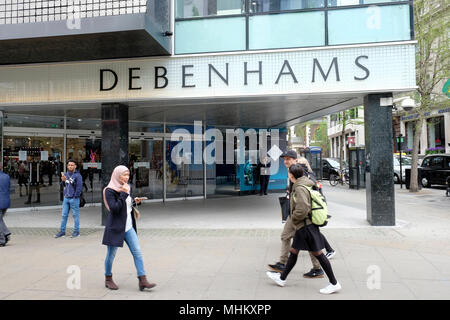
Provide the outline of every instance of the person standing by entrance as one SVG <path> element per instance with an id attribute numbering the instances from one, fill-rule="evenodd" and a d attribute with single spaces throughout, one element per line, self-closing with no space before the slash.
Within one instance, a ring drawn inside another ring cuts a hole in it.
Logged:
<path id="1" fill-rule="evenodd" d="M 2 165 L 0 162 L 0 247 L 4 247 L 8 241 L 11 233 L 4 222 L 3 218 L 7 210 L 10 206 L 10 179 L 9 175 L 5 174 L 3 171 Z"/>
<path id="2" fill-rule="evenodd" d="M 260 176 L 260 196 L 265 195 L 267 195 L 268 186 L 270 178 L 270 168 L 271 164 L 269 159 L 266 155 L 260 163 L 259 162 L 258 168 Z"/>
<path id="3" fill-rule="evenodd" d="M 80 223 L 79 214 L 80 196 L 82 192 L 83 184 L 82 178 L 79 172 L 76 170 L 77 166 L 76 162 L 70 158 L 67 163 L 67 167 L 68 171 L 65 173 L 61 173 L 61 183 L 64 187 L 64 198 L 62 208 L 62 219 L 59 233 L 55 235 L 55 239 L 56 238 L 64 237 L 65 235 L 67 220 L 68 220 L 69 211 L 72 210 L 72 214 L 74 219 L 74 231 L 71 237 L 74 238 L 79 236 L 79 227 Z"/>
<path id="4" fill-rule="evenodd" d="M 102 244 L 107 246 L 107 253 L 105 261 L 105 287 L 115 291 L 119 289 L 112 279 L 112 266 L 118 247 L 123 247 L 124 240 L 133 256 L 138 278 L 139 279 L 138 286 L 141 291 L 155 287 L 156 284 L 147 282 L 145 269 L 139 241 L 137 235 L 136 220 L 133 208 L 146 198 L 133 198 L 130 185 L 128 184 L 130 177 L 130 171 L 126 166 L 120 165 L 114 169 L 109 184 L 103 189 L 103 196 L 105 207 L 109 212 L 106 223 Z"/>
<path id="5" fill-rule="evenodd" d="M 30 167 L 29 178 L 29 185 L 28 189 L 29 191 L 28 196 L 28 200 L 23 204 L 31 204 L 32 196 L 34 190 L 36 193 L 36 200 L 32 202 L 35 203 L 40 203 L 40 182 L 41 182 L 39 170 L 40 165 L 39 162 L 33 160 L 33 161 L 29 163 Z"/>

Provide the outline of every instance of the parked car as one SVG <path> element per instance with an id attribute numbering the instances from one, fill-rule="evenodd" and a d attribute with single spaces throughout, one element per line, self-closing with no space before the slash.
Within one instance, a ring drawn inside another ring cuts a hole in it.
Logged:
<path id="1" fill-rule="evenodd" d="M 445 186 L 447 178 L 450 177 L 450 154 L 432 154 L 434 155 L 429 155 L 424 158 L 421 165 L 421 183 L 423 187 L 429 187 L 433 184 Z"/>
<path id="2" fill-rule="evenodd" d="M 400 177 L 401 177 L 403 183 L 405 180 L 405 169 L 410 169 L 412 161 L 411 157 L 402 156 L 401 160 L 402 168 L 402 172 L 400 176 L 400 172 L 400 157 L 396 155 L 394 155 L 394 183 L 400 183 Z"/>
<path id="3" fill-rule="evenodd" d="M 323 179 L 329 179 L 331 174 L 338 176 L 339 174 L 340 167 L 340 163 L 338 158 L 326 158 L 322 159 Z M 343 165 L 344 169 L 348 169 L 348 165 L 346 161 L 343 161 Z"/>

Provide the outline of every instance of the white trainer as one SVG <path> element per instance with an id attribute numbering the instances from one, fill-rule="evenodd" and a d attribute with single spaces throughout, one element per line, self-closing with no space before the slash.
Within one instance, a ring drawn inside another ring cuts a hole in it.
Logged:
<path id="1" fill-rule="evenodd" d="M 322 289 L 320 289 L 320 293 L 323 294 L 331 294 L 339 291 L 340 289 L 341 291 L 341 286 L 338 281 L 336 284 L 336 285 L 331 284 L 331 283 L 326 287 Z"/>
<path id="2" fill-rule="evenodd" d="M 327 252 L 326 255 L 327 258 L 330 259 L 335 256 L 336 252 L 334 249 L 333 251 Z"/>
<path id="3" fill-rule="evenodd" d="M 273 272 L 267 271 L 266 274 L 269 278 L 273 280 L 276 284 L 282 287 L 284 287 L 286 282 L 286 280 L 281 280 L 280 278 L 281 274 L 277 272 Z"/>

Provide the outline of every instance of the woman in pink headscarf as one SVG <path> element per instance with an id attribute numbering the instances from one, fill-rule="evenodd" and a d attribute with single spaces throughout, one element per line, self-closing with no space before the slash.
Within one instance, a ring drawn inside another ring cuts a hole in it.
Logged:
<path id="1" fill-rule="evenodd" d="M 140 203 L 143 198 L 136 198 L 133 200 L 128 182 L 130 175 L 129 169 L 123 165 L 119 165 L 113 171 L 110 182 L 103 190 L 103 197 L 105 205 L 109 213 L 107 219 L 102 243 L 107 246 L 107 254 L 105 262 L 105 286 L 112 290 L 117 290 L 118 286 L 114 282 L 112 278 L 112 266 L 116 252 L 118 247 L 123 247 L 123 242 L 126 242 L 133 256 L 139 281 L 139 289 L 142 291 L 156 286 L 156 284 L 147 282 L 139 241 L 137 236 L 136 221 L 133 211 L 133 207 Z"/>

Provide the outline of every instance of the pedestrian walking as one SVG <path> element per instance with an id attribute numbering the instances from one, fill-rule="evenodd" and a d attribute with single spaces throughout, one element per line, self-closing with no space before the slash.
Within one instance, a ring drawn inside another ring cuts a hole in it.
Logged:
<path id="1" fill-rule="evenodd" d="M 155 287 L 156 284 L 147 282 L 142 253 L 137 235 L 136 220 L 133 208 L 146 198 L 133 198 L 130 185 L 128 184 L 130 176 L 130 171 L 126 166 L 120 165 L 115 168 L 113 172 L 109 184 L 103 189 L 103 196 L 105 207 L 109 212 L 106 223 L 102 244 L 107 246 L 107 253 L 105 261 L 105 287 L 114 290 L 118 289 L 112 278 L 112 266 L 118 247 L 123 247 L 124 240 L 133 256 L 138 278 L 139 279 L 138 286 L 141 291 Z"/>
<path id="2" fill-rule="evenodd" d="M 323 254 L 322 250 L 325 246 L 318 226 L 312 223 L 311 218 L 312 211 L 311 202 L 311 197 L 310 193 L 306 187 L 311 187 L 315 184 L 304 175 L 304 170 L 300 164 L 294 164 L 289 167 L 288 172 L 289 178 L 293 185 L 290 201 L 291 219 L 296 231 L 292 245 L 290 249 L 290 254 L 284 270 L 281 274 L 277 272 L 266 272 L 267 276 L 274 281 L 277 285 L 282 286 L 286 285 L 286 278 L 297 262 L 298 254 L 300 250 L 308 250 L 319 261 L 321 266 L 325 272 L 330 282 L 328 286 L 319 291 L 323 294 L 330 294 L 341 290 L 341 286 L 335 277 L 330 263 L 327 257 Z"/>
<path id="3" fill-rule="evenodd" d="M 10 206 L 10 176 L 3 172 L 2 164 L 0 162 L 0 247 L 4 247 L 10 239 L 11 233 L 7 227 L 3 219 L 5 215 L 7 210 Z"/>
<path id="4" fill-rule="evenodd" d="M 288 258 L 292 240 L 295 234 L 296 230 L 294 224 L 293 224 L 291 215 L 286 219 L 286 220 L 281 236 L 281 254 L 278 262 L 272 264 L 268 264 L 269 270 L 281 273 L 285 270 L 285 268 Z M 303 274 L 303 277 L 308 278 L 324 278 L 324 273 L 319 262 L 314 256 L 315 255 L 310 254 L 310 257 L 313 267 L 309 272 Z M 289 167 L 297 162 L 297 153 L 293 150 L 288 150 L 281 155 L 280 158 L 283 158 L 285 167 L 289 170 Z M 330 257 L 334 256 L 335 252 L 328 243 L 328 242 L 321 234 L 324 239 L 323 241 L 327 243 L 327 250 L 330 249 L 327 253 Z M 290 182 L 287 195 L 287 198 L 289 198 L 292 192 L 293 184 L 294 183 Z M 307 161 L 305 158 L 302 162 Z"/>
<path id="5" fill-rule="evenodd" d="M 82 178 L 77 169 L 76 171 L 77 165 L 75 160 L 70 159 L 67 163 L 67 167 L 68 171 L 65 173 L 61 173 L 61 185 L 64 186 L 64 198 L 62 206 L 62 219 L 61 223 L 60 230 L 55 236 L 55 238 L 60 238 L 65 236 L 67 220 L 68 220 L 69 211 L 72 210 L 72 214 L 74 219 L 74 231 L 71 237 L 74 238 L 78 237 L 80 235 L 79 231 L 80 227 L 79 208 L 80 204 L 80 196 L 82 192 L 83 184 Z"/>

